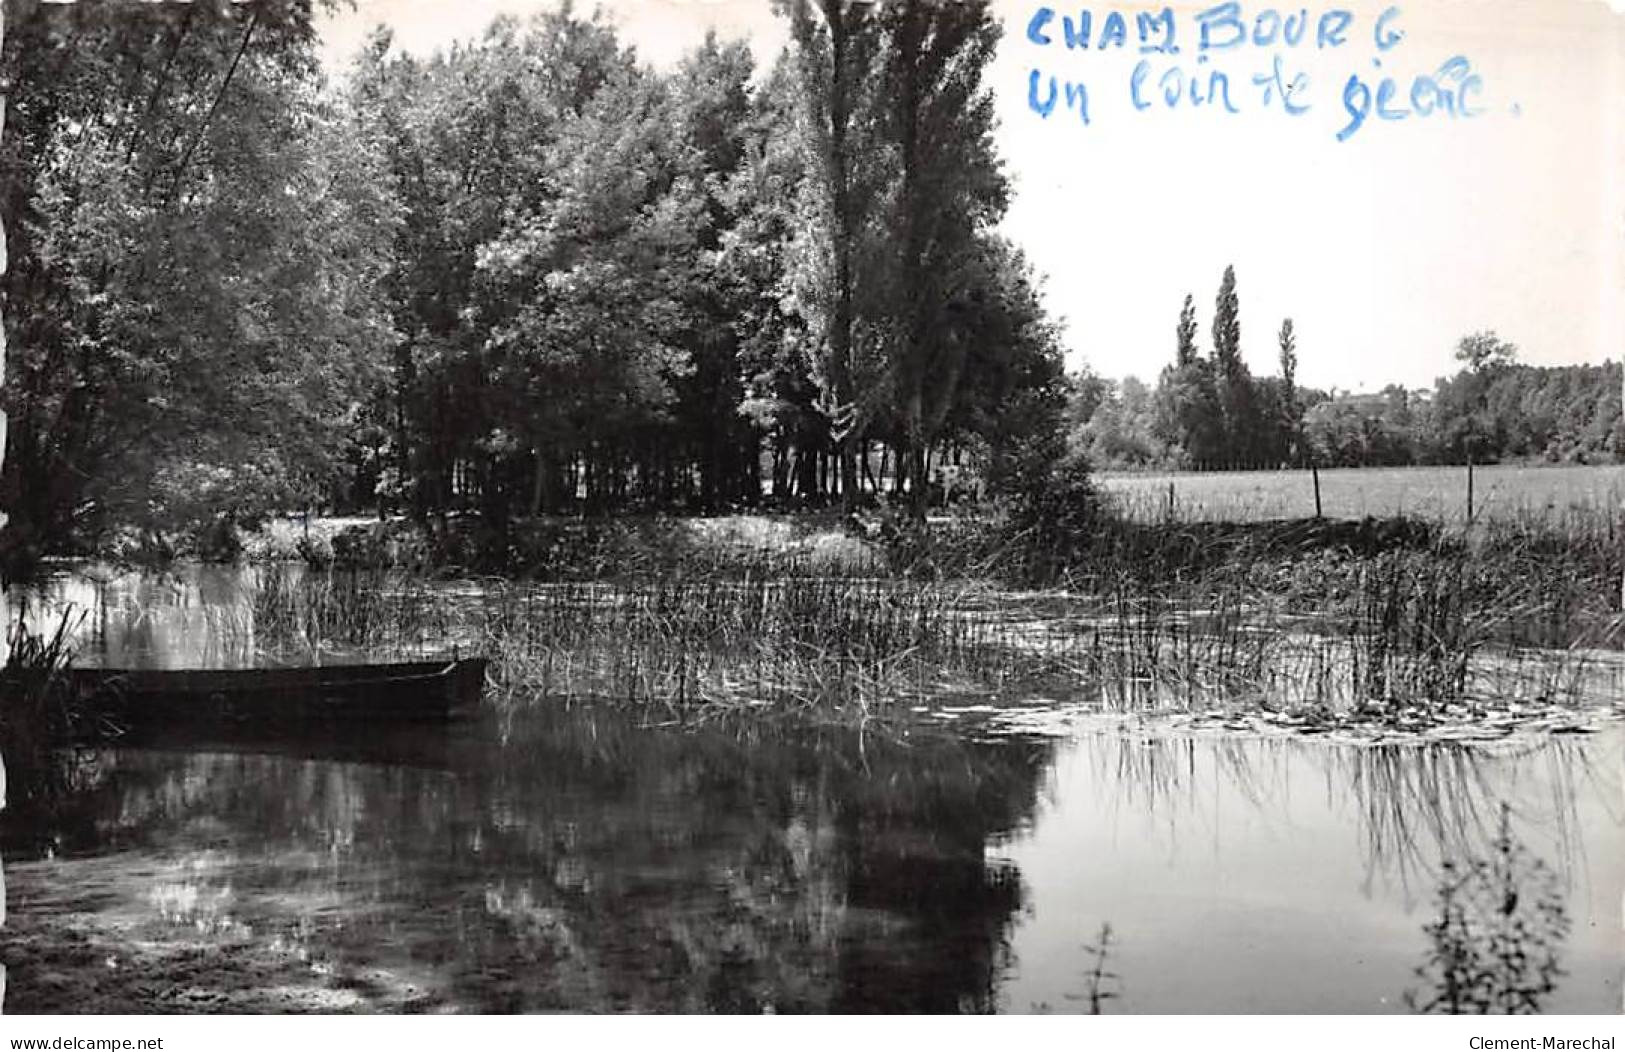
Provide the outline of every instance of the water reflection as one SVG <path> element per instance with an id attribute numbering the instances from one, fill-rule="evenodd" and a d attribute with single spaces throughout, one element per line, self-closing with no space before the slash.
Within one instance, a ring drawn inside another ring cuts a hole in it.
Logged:
<path id="1" fill-rule="evenodd" d="M 1554 738 L 1538 745 L 1498 752 L 1459 746 L 1355 747 L 1288 739 L 1168 738 L 1105 733 L 1086 737 L 1059 754 L 1047 799 L 1032 831 L 997 848 L 1023 875 L 1028 906 L 1011 937 L 1014 964 L 1000 993 L 1005 1010 L 1061 1009 L 1083 992 L 1087 940 L 1109 920 L 1121 998 L 1112 1009 L 1128 1012 L 1403 1012 L 1446 861 L 1493 856 L 1503 802 L 1517 836 L 1561 878 L 1574 930 L 1563 952 L 1570 974 L 1548 1005 L 1554 1011 L 1613 1011 L 1619 1002 L 1618 905 L 1625 883 L 1619 783 L 1623 734 L 1615 729 L 1586 740 Z"/>
<path id="2" fill-rule="evenodd" d="M 1406 1000 L 1418 1012 L 1441 1014 L 1539 1014 L 1564 973 L 1561 963 L 1562 949 L 1570 928 L 1566 899 L 1556 875 L 1512 834 L 1509 810 L 1503 805 L 1500 826 L 1488 857 L 1444 861 L 1438 884 L 1435 919 L 1425 927 L 1429 945 L 1417 975 L 1425 985 L 1419 991 L 1407 991 Z"/>
<path id="3" fill-rule="evenodd" d="M 351 661 L 370 657 L 396 659 L 442 653 L 476 641 L 454 625 L 450 613 L 480 593 L 476 585 L 448 585 L 387 573 L 318 575 L 299 564 L 236 566 L 182 564 L 164 573 L 128 574 L 80 566 L 12 591 L 13 606 L 29 631 L 48 636 L 65 624 L 78 664 L 122 668 L 235 668 Z M 313 600 L 301 618 L 289 618 L 280 603 L 300 595 Z"/>
<path id="4" fill-rule="evenodd" d="M 114 776 L 48 828 L 8 826 L 13 845 L 38 860 L 20 865 L 31 920 L 125 917 L 157 944 L 179 940 L 235 947 L 262 987 L 226 1007 L 278 1009 L 265 991 L 342 992 L 356 1002 L 294 999 L 303 1007 L 447 1007 L 500 1012 L 545 1009 L 717 1011 L 983 1010 L 992 1008 L 1004 934 L 1021 903 L 1019 879 L 984 858 L 984 843 L 1031 817 L 1047 746 L 967 747 L 948 737 L 863 744 L 840 731 L 673 734 L 578 710 L 539 719 L 498 747 L 477 736 L 447 744 L 441 766 L 343 762 L 270 753 L 123 750 L 113 755 Z M 120 980 L 121 968 L 76 976 L 74 1002 L 137 1012 L 179 1007 Z M 25 977 L 61 969 L 50 948 L 11 939 L 7 957 L 22 951 L 13 998 L 38 1011 L 67 1007 L 66 994 Z M 160 955 L 129 967 L 152 976 L 180 965 Z"/>
<path id="5" fill-rule="evenodd" d="M 34 633 L 52 632 L 63 617 L 68 617 L 80 663 L 122 668 L 224 668 L 253 666 L 259 659 L 251 610 L 252 572 L 234 567 L 188 566 L 174 573 L 133 575 L 80 570 L 52 575 L 31 588 L 18 591 L 13 605 Z"/>
<path id="6" fill-rule="evenodd" d="M 4 833 L 17 911 L 2 941 L 17 1010 L 432 1010 L 903 1011 L 1084 1010 L 1093 940 L 1111 924 L 1111 1011 L 1399 1011 L 1423 948 L 1442 859 L 1488 856 L 1505 800 L 1518 836 L 1562 878 L 1573 924 L 1554 1010 L 1610 1010 L 1618 1005 L 1617 908 L 1621 893 L 1620 732 L 1498 755 L 1459 748 L 1357 749 L 1294 741 L 1086 734 L 1073 743 L 967 742 L 942 733 L 889 737 L 764 723 L 694 731 L 647 727 L 604 710 L 552 708 L 496 728 L 286 742 L 178 742 L 106 752 L 72 808 L 8 818 Z"/>

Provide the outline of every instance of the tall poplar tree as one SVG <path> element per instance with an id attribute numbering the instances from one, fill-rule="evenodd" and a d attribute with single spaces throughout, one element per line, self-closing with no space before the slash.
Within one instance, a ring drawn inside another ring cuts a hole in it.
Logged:
<path id="1" fill-rule="evenodd" d="M 819 407 L 829 420 L 838 459 L 843 498 L 849 509 L 857 500 L 857 449 L 863 430 L 879 409 L 880 331 L 876 316 L 886 298 L 879 282 L 879 259 L 886 239 L 878 221 L 890 172 L 883 147 L 875 141 L 873 117 L 883 43 L 876 3 L 859 0 L 786 0 L 803 102 L 799 131 L 808 157 L 807 216 L 800 235 L 796 297 L 818 343 L 812 373 L 820 388 Z"/>
<path id="2" fill-rule="evenodd" d="M 1291 457 L 1296 458 L 1298 454 L 1303 410 L 1299 400 L 1296 383 L 1297 349 L 1294 321 L 1290 318 L 1285 318 L 1278 335 L 1280 358 L 1281 406 L 1283 417 L 1281 424 L 1286 440 L 1286 447 Z"/>
<path id="3" fill-rule="evenodd" d="M 1241 325 L 1234 267 L 1227 265 L 1219 288 L 1212 327 L 1215 362 L 1218 368 L 1222 394 L 1224 447 L 1223 458 L 1229 466 L 1239 466 L 1249 462 L 1256 446 L 1252 405 L 1251 379 L 1241 355 Z"/>
<path id="4" fill-rule="evenodd" d="M 1196 361 L 1198 353 L 1196 338 L 1198 329 L 1193 296 L 1188 293 L 1182 307 L 1176 333 L 1177 342 L 1175 364 L 1176 368 L 1184 368 Z"/>
<path id="5" fill-rule="evenodd" d="M 945 421 L 965 371 L 969 343 L 976 327 L 977 284 L 989 274 L 981 259 L 984 237 L 1005 212 L 1009 192 L 993 145 L 994 99 L 983 78 L 1001 34 L 984 1 L 895 0 L 882 14 L 887 43 L 886 84 L 880 116 L 883 139 L 896 151 L 898 187 L 891 225 L 897 232 L 889 308 L 888 385 L 899 419 L 898 436 L 915 518 L 924 519 L 928 485 L 925 460 Z"/>

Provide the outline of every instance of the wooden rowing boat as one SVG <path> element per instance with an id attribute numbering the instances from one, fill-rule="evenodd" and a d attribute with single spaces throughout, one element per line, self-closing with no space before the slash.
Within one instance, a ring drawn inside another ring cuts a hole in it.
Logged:
<path id="1" fill-rule="evenodd" d="M 327 721 L 394 723 L 444 721 L 458 712 L 472 711 L 478 704 L 488 662 L 483 657 L 417 662 L 274 668 L 199 670 L 117 669 L 76 668 L 71 674 L 81 695 L 98 700 L 117 720 L 133 728 L 167 722 L 206 722 L 294 724 Z"/>

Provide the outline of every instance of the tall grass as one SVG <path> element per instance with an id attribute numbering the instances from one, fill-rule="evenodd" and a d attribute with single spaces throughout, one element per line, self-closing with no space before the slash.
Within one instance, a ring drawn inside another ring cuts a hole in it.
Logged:
<path id="1" fill-rule="evenodd" d="M 7 766 L 9 795 L 16 800 L 51 798 L 76 787 L 81 768 L 73 749 L 74 745 L 117 737 L 124 728 L 77 689 L 70 674 L 75 654 L 70 641 L 78 619 L 66 611 L 48 633 L 30 631 L 24 611 L 8 632 L 8 656 L 0 675 L 0 750 Z"/>
<path id="2" fill-rule="evenodd" d="M 1393 553 L 1321 569 L 1320 609 L 1310 609 L 1288 575 L 1270 592 L 1235 567 L 1215 576 L 1150 589 L 1129 573 L 1092 593 L 1014 593 L 985 586 L 873 578 L 667 579 L 541 585 L 494 581 L 456 588 L 423 580 L 320 577 L 271 585 L 254 600 L 260 638 L 320 651 L 350 648 L 394 654 L 480 648 L 492 659 L 496 701 L 505 709 L 543 699 L 593 697 L 687 713 L 758 708 L 825 709 L 862 719 L 952 697 L 1013 701 L 1041 697 L 1073 698 L 1110 711 L 1212 711 L 1285 714 L 1304 726 L 1363 721 L 1416 729 L 1525 704 L 1569 704 L 1584 695 L 1583 651 L 1505 645 L 1506 629 L 1526 607 L 1482 608 L 1483 584 L 1471 559 Z"/>
<path id="3" fill-rule="evenodd" d="M 272 657 L 296 658 L 337 650 L 390 656 L 422 653 L 457 643 L 457 619 L 452 596 L 425 576 L 381 569 L 308 571 L 298 566 L 271 564 L 256 570 L 245 609 L 259 650 Z"/>
<path id="4" fill-rule="evenodd" d="M 1114 711 L 1167 710 L 1273 714 L 1289 725 L 1326 727 L 1353 722 L 1417 729 L 1523 706 L 1570 705 L 1595 690 L 1600 651 L 1619 648 L 1621 619 L 1612 608 L 1620 562 L 1618 528 L 1607 515 L 1572 512 L 1501 519 L 1473 530 L 1413 520 L 1228 524 L 1088 518 L 1089 533 L 1067 539 L 1051 531 L 1057 550 L 1038 559 L 1022 551 L 999 563 L 1011 535 L 963 521 L 903 538 L 888 573 L 857 576 L 849 563 L 831 573 L 746 552 L 735 561 L 633 560 L 592 580 L 442 582 L 403 571 L 263 568 L 249 604 L 255 638 L 264 649 L 285 654 L 348 650 L 395 655 L 479 647 L 491 656 L 498 703 L 509 708 L 537 698 L 598 697 L 680 711 L 824 708 L 864 719 L 950 696 L 1009 699 L 1062 696 Z M 1038 566 L 1050 575 L 1038 591 L 1012 589 L 999 575 Z"/>
<path id="5" fill-rule="evenodd" d="M 509 586 L 488 590 L 482 621 L 488 649 L 495 660 L 496 680 L 505 698 L 590 695 L 683 708 L 765 705 L 866 707 L 954 688 L 958 679 L 982 673 L 980 647 L 991 631 L 967 613 L 947 588 L 873 579 L 788 577 L 737 581 L 664 579 L 642 583 Z"/>

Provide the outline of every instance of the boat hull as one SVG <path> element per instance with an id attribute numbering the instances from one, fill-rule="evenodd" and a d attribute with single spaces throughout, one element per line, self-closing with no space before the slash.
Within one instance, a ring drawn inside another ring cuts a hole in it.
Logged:
<path id="1" fill-rule="evenodd" d="M 78 669 L 72 674 L 82 695 L 96 699 L 111 718 L 130 728 L 166 723 L 305 724 L 321 722 L 390 723 L 443 721 L 476 708 L 484 682 L 487 661 L 477 658 L 430 662 L 247 670 L 148 670 Z"/>

